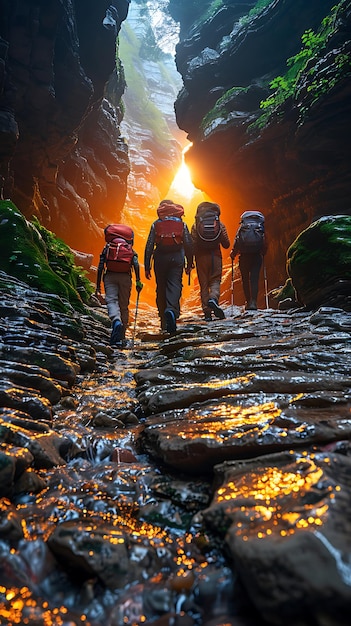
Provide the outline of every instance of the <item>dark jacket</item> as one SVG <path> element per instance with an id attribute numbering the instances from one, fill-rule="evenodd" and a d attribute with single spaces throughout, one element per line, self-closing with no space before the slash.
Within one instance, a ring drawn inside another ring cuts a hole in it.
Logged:
<path id="1" fill-rule="evenodd" d="M 178 246 L 168 246 L 166 249 L 156 243 L 155 228 L 155 224 L 160 220 L 156 220 L 151 226 L 147 241 L 145 248 L 144 259 L 145 272 L 149 272 L 151 268 L 151 262 L 152 258 L 155 253 L 166 254 L 181 250 L 184 252 L 186 260 L 186 267 L 191 267 L 193 263 L 193 242 L 187 226 L 184 222 L 183 243 Z"/>

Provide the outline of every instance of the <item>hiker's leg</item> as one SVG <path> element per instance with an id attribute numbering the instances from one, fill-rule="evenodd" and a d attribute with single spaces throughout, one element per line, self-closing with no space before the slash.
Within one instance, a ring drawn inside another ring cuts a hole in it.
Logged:
<path id="1" fill-rule="evenodd" d="M 209 287 L 210 283 L 210 276 L 211 264 L 209 261 L 208 255 L 203 254 L 196 256 L 196 268 L 200 289 L 201 306 L 204 313 L 205 317 L 211 317 L 211 311 L 208 306 L 207 302 L 208 303 L 210 291 Z"/>
<path id="2" fill-rule="evenodd" d="M 119 302 L 119 289 L 118 274 L 114 272 L 107 271 L 104 277 L 105 298 L 106 302 L 108 315 L 112 323 L 116 320 L 121 321 L 121 316 Z"/>
<path id="3" fill-rule="evenodd" d="M 131 290 L 132 282 L 131 273 L 120 273 L 119 276 L 119 303 L 120 309 L 121 319 L 123 326 L 123 339 L 127 328 L 129 319 L 129 305 Z"/>
<path id="4" fill-rule="evenodd" d="M 260 270 L 262 265 L 262 257 L 259 253 L 252 258 L 251 264 L 250 279 L 251 296 L 251 300 L 255 303 L 257 302 L 258 290 L 258 286 Z"/>
<path id="5" fill-rule="evenodd" d="M 162 329 L 165 329 L 164 313 L 166 306 L 166 294 L 167 276 L 168 268 L 167 257 L 168 255 L 159 253 L 161 254 L 154 255 L 154 268 L 156 283 L 156 305 L 157 307 Z"/>
<path id="6" fill-rule="evenodd" d="M 213 254 L 211 262 L 212 268 L 210 279 L 209 299 L 214 299 L 218 304 L 220 296 L 220 288 L 222 272 L 222 257 L 218 255 Z"/>
<path id="7" fill-rule="evenodd" d="M 182 290 L 182 279 L 184 264 L 184 253 L 181 251 L 174 254 L 172 254 L 168 264 L 168 271 L 166 289 L 166 309 L 173 311 L 176 319 L 180 316 L 180 301 Z"/>
<path id="8" fill-rule="evenodd" d="M 239 258 L 239 267 L 242 279 L 242 284 L 245 298 L 247 303 L 249 303 L 251 299 L 250 278 L 250 268 L 249 255 L 241 254 Z"/>

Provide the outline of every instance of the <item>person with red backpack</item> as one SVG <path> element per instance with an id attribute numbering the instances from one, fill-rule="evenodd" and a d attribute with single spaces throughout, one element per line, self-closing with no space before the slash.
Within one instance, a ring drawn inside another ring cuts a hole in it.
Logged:
<path id="1" fill-rule="evenodd" d="M 105 292 L 105 298 L 108 314 L 113 326 L 109 343 L 113 347 L 122 347 L 126 346 L 125 335 L 129 319 L 129 305 L 132 283 L 132 268 L 134 269 L 136 280 L 136 288 L 138 295 L 143 287 L 140 278 L 140 271 L 137 253 L 133 250 L 134 235 L 133 230 L 128 226 L 121 224 L 110 224 L 104 230 L 106 244 L 101 252 L 97 275 L 96 294 L 99 298 L 101 294 L 101 280 L 103 280 Z"/>
<path id="2" fill-rule="evenodd" d="M 225 226 L 220 220 L 220 208 L 218 204 L 210 202 L 203 202 L 198 205 L 194 223 L 191 230 L 191 234 L 194 244 L 194 250 L 197 275 L 200 287 L 201 304 L 206 322 L 212 320 L 212 311 L 217 319 L 224 319 L 225 315 L 223 309 L 219 306 L 220 288 L 222 273 L 222 258 L 221 247 L 226 249 L 230 247 L 230 240 Z"/>
<path id="3" fill-rule="evenodd" d="M 176 333 L 176 322 L 180 314 L 180 299 L 182 291 L 182 278 L 184 267 L 187 274 L 191 271 L 193 260 L 193 249 L 192 240 L 187 225 L 183 222 L 184 208 L 171 200 L 167 199 L 161 201 L 157 210 L 158 218 L 151 226 L 145 249 L 144 257 L 145 275 L 148 281 L 151 277 L 151 263 L 153 258 L 156 283 L 156 304 L 161 324 L 161 329 L 172 335 Z"/>

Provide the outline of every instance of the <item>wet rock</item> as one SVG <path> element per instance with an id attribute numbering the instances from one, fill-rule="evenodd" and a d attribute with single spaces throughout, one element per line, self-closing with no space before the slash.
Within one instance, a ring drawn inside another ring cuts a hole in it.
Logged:
<path id="1" fill-rule="evenodd" d="M 16 464 L 15 478 L 17 479 L 25 470 L 32 466 L 33 462 L 33 456 L 30 451 L 26 448 L 21 448 L 12 446 L 7 443 L 4 447 L 4 453 L 9 455 L 15 458 Z"/>
<path id="2" fill-rule="evenodd" d="M 82 353 L 93 356 L 95 371 L 83 371 L 76 339 L 68 340 L 61 324 L 52 329 L 52 345 L 41 343 L 41 354 L 58 354 L 76 367 L 75 383 L 54 380 L 48 368 L 37 365 L 33 372 L 61 389 L 61 400 L 52 407 L 52 420 L 33 419 L 22 411 L 4 407 L 1 451 L 5 454 L 4 479 L 9 480 L 0 515 L 0 577 L 15 587 L 15 597 L 23 607 L 19 619 L 24 622 L 30 606 L 35 606 L 35 615 L 43 613 L 43 598 L 50 608 L 62 606 L 72 623 L 81 623 L 74 615 L 77 610 L 93 626 L 105 623 L 190 623 L 208 625 L 223 623 L 247 626 L 289 622 L 290 599 L 287 588 L 300 599 L 305 587 L 311 598 L 294 603 L 294 626 L 333 624 L 331 614 L 343 625 L 341 571 L 347 571 L 348 490 L 350 423 L 350 336 L 349 313 L 338 310 L 291 313 L 259 310 L 251 315 L 238 313 L 209 328 L 203 323 L 184 317 L 173 339 L 150 339 L 151 332 L 122 355 L 89 351 L 92 343 L 109 345 L 108 319 L 98 311 L 83 322 Z M 326 565 L 336 590 L 329 614 L 318 593 L 330 593 L 326 585 L 304 580 L 298 566 L 299 542 L 293 543 L 292 529 L 307 556 L 311 555 L 313 574 Z M 27 305 L 18 325 L 29 323 L 37 316 L 47 321 L 52 308 L 49 297 L 45 307 Z M 22 383 L 29 397 L 47 397 L 36 386 Z M 146 328 L 150 328 L 150 311 L 138 312 Z M 16 302 L 16 290 L 5 298 L 8 305 Z M 316 533 L 325 531 L 330 551 Z M 329 472 L 334 456 L 342 460 Z M 8 602 L 0 593 L 0 610 Z M 270 486 L 269 501 L 262 485 Z M 277 597 L 282 618 L 274 607 Z M 6 343 L 15 337 L 6 331 Z M 16 342 L 22 337 L 17 327 Z M 244 541 L 244 529 L 251 541 Z M 269 541 L 274 543 L 271 557 Z"/>
<path id="3" fill-rule="evenodd" d="M 65 567 L 74 570 L 79 577 L 84 579 L 93 576 L 98 576 L 109 589 L 123 588 L 130 579 L 130 570 L 132 566 L 129 561 L 126 543 L 126 538 L 122 532 L 111 527 L 104 527 L 91 520 L 82 519 L 71 522 L 64 522 L 58 525 L 48 540 L 48 545 L 59 561 L 65 562 Z"/>
<path id="4" fill-rule="evenodd" d="M 22 416 L 8 412 L 0 417 L 0 433 L 1 441 L 11 445 L 27 449 L 32 455 L 35 468 L 46 468 L 64 464 L 64 459 L 60 456 L 60 451 L 64 451 L 68 447 L 69 443 L 67 439 L 50 429 L 49 426 L 41 422 L 36 422 Z"/>
<path id="5" fill-rule="evenodd" d="M 226 463 L 216 468 L 217 489 L 210 507 L 203 513 L 206 524 L 223 535 L 231 555 L 248 591 L 250 597 L 264 618 L 277 624 L 292 623 L 296 620 L 306 624 L 311 619 L 319 624 L 346 625 L 349 616 L 350 596 L 349 535 L 350 531 L 348 494 L 349 488 L 350 454 L 303 451 L 290 452 L 262 457 L 249 461 L 235 461 Z"/>
<path id="6" fill-rule="evenodd" d="M 41 477 L 32 469 L 28 469 L 15 481 L 13 492 L 14 496 L 17 496 L 21 494 L 34 494 L 39 493 L 45 489 L 47 485 L 46 481 Z"/>
<path id="7" fill-rule="evenodd" d="M 25 413 L 31 418 L 47 422 L 51 422 L 52 418 L 52 410 L 50 402 L 34 389 L 23 388 L 18 386 L 14 387 L 10 382 L 3 381 L 0 385 L 0 407 L 5 407 Z"/>
<path id="8" fill-rule="evenodd" d="M 2 496 L 0 508 L 0 539 L 9 542 L 10 546 L 16 545 L 20 539 L 22 539 L 24 534 L 20 516 L 17 512 L 15 506 L 13 505 Z"/>
<path id="9" fill-rule="evenodd" d="M 49 352 L 45 352 L 39 349 L 6 345 L 6 346 L 0 344 L 0 355 L 2 360 L 13 361 L 30 365 L 48 370 L 51 377 L 61 382 L 66 382 L 71 386 L 75 383 L 77 374 L 80 370 L 79 365 L 57 355 Z"/>
<path id="10" fill-rule="evenodd" d="M 268 394 L 274 392 L 283 394 L 314 391 L 319 389 L 324 390 L 348 390 L 351 383 L 351 377 L 313 374 L 309 373 L 299 374 L 295 373 L 285 374 L 275 373 L 274 377 L 270 374 L 250 374 L 225 380 L 214 380 L 209 383 L 192 384 L 191 388 L 179 384 L 166 388 L 151 387 L 139 395 L 140 402 L 146 414 L 153 414 L 172 409 L 185 407 L 196 402 L 202 402 L 209 399 L 220 398 L 235 394 L 250 394 L 263 392 Z"/>
<path id="11" fill-rule="evenodd" d="M 48 371 L 37 367 L 18 363 L 11 363 L 7 361 L 2 361 L 0 364 L 2 375 L 2 380 L 9 380 L 15 385 L 19 385 L 23 387 L 27 387 L 38 390 L 52 405 L 57 403 L 61 398 L 62 391 L 59 385 L 54 383 L 50 376 Z"/>
<path id="12" fill-rule="evenodd" d="M 0 454 L 0 491 L 1 497 L 11 496 L 13 487 L 15 473 L 16 463 L 14 457 L 11 456 L 1 451 Z"/>
<path id="13" fill-rule="evenodd" d="M 182 472 L 194 474 L 206 474 L 212 471 L 214 465 L 228 459 L 247 458 L 274 451 L 333 441 L 351 436 L 351 423 L 348 418 L 351 398 L 339 407 L 338 414 L 329 419 L 325 416 L 312 416 L 310 408 L 314 402 L 306 402 L 307 410 L 295 406 L 294 397 L 290 396 L 266 397 L 266 403 L 260 404 L 259 397 L 249 396 L 232 399 L 224 399 L 220 402 L 207 403 L 177 412 L 175 419 L 172 412 L 160 414 L 152 423 L 146 425 L 143 434 L 143 443 L 148 452 L 165 463 Z"/>
<path id="14" fill-rule="evenodd" d="M 90 423 L 93 427 L 98 428 L 124 428 L 124 423 L 120 420 L 114 418 L 102 412 L 98 412 L 92 419 Z"/>
<path id="15" fill-rule="evenodd" d="M 309 309 L 315 309 L 319 306 L 323 305 L 327 307 L 341 307 L 347 311 L 351 311 L 351 280 L 350 239 L 351 217 L 347 215 L 332 215 L 323 217 L 313 222 L 309 227 L 302 231 L 287 252 L 287 270 L 299 301 Z"/>

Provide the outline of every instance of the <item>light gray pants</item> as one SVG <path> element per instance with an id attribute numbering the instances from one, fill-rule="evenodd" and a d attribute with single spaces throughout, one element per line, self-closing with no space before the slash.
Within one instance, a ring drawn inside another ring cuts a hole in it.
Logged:
<path id="1" fill-rule="evenodd" d="M 112 323 L 116 320 L 121 321 L 123 326 L 123 335 L 124 335 L 128 325 L 129 317 L 129 304 L 131 292 L 132 280 L 131 273 L 123 272 L 123 273 L 107 271 L 105 274 L 103 279 L 104 283 L 106 303 L 109 317 Z"/>

